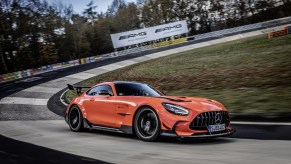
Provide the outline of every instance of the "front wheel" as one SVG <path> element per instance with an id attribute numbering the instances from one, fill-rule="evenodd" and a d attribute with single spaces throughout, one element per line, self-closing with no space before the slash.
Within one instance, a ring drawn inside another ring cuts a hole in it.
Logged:
<path id="1" fill-rule="evenodd" d="M 81 112 L 79 108 L 77 108 L 79 107 L 75 105 L 71 107 L 69 111 L 68 118 L 68 123 L 71 130 L 75 132 L 83 131 L 84 130 L 83 121 L 83 117 Z"/>
<path id="2" fill-rule="evenodd" d="M 153 109 L 149 108 L 141 108 L 137 113 L 134 120 L 134 130 L 136 135 L 141 139 L 145 141 L 153 141 L 157 139 L 159 135 L 160 131 L 160 122 L 156 113 Z"/>

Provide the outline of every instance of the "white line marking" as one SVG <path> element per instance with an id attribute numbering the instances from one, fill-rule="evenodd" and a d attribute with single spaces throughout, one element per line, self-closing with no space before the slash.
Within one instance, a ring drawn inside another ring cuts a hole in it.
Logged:
<path id="1" fill-rule="evenodd" d="M 47 105 L 47 103 L 49 99 L 43 99 L 29 98 L 13 97 L 6 97 L 0 100 L 0 104 L 15 104 L 30 105 Z"/>
<path id="2" fill-rule="evenodd" d="M 99 68 L 96 68 L 85 71 L 85 73 L 89 73 L 94 74 L 97 76 L 102 74 L 108 72 L 108 70 L 102 69 L 98 67 Z"/>
<path id="3" fill-rule="evenodd" d="M 36 86 L 29 88 L 22 91 L 33 92 L 49 93 L 56 93 L 60 91 L 61 90 L 63 89 L 61 88 L 55 88 L 47 87 L 39 86 Z"/>
<path id="4" fill-rule="evenodd" d="M 140 57 L 139 57 L 131 59 L 132 61 L 136 61 L 138 63 L 150 60 L 152 59 L 146 56 L 142 56 Z"/>
<path id="5" fill-rule="evenodd" d="M 135 64 L 138 62 L 131 60 L 124 60 L 126 61 L 121 61 L 114 64 L 116 64 L 121 66 L 124 67 Z"/>
<path id="6" fill-rule="evenodd" d="M 59 88 L 63 88 L 64 87 L 59 87 L 59 85 L 60 84 L 65 84 L 75 82 L 75 83 L 80 82 L 80 79 L 79 78 L 63 77 L 61 78 L 60 78 L 44 83 L 41 84 L 46 87 Z M 58 85 L 57 84 L 58 87 L 54 87 L 56 86 L 57 83 Z"/>
<path id="7" fill-rule="evenodd" d="M 115 70 L 124 67 L 120 65 L 115 64 L 117 63 L 112 63 L 114 64 L 111 64 L 100 67 L 99 68 L 109 71 Z"/>
<path id="8" fill-rule="evenodd" d="M 97 75 L 89 73 L 81 72 L 80 73 L 74 74 L 67 76 L 66 77 L 74 78 L 81 79 L 83 80 L 88 79 Z"/>
<path id="9" fill-rule="evenodd" d="M 237 121 L 231 121 L 231 124 L 246 125 L 280 125 L 278 126 L 282 125 L 291 126 L 291 123 L 285 122 L 251 122 Z"/>

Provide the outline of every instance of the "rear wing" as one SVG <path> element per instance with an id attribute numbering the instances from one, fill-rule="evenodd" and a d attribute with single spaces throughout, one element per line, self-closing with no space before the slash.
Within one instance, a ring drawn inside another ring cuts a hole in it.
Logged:
<path id="1" fill-rule="evenodd" d="M 91 88 L 91 86 L 85 86 L 77 84 L 73 85 L 69 84 L 67 84 L 69 90 L 75 90 L 79 96 L 80 95 L 82 94 L 82 89 L 85 88 Z"/>

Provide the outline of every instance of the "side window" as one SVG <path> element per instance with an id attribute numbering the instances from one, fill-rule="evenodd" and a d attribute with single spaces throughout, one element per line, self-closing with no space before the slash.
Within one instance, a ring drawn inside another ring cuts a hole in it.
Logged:
<path id="1" fill-rule="evenodd" d="M 113 94 L 113 92 L 111 86 L 107 85 L 99 85 L 101 86 L 97 86 L 93 88 L 87 92 L 87 95 L 94 96 L 98 96 L 100 92 L 100 91 L 104 90 L 108 91 L 112 96 Z"/>

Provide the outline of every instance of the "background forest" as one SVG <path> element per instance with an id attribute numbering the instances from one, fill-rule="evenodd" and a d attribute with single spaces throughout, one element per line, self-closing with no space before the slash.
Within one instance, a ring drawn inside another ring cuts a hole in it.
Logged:
<path id="1" fill-rule="evenodd" d="M 148 27 L 181 20 L 187 20 L 189 29 L 189 36 L 202 33 L 248 24 L 289 16 L 291 15 L 291 0 L 286 0 L 197 0 L 139 0 L 135 3 L 129 3 L 125 0 L 114 0 L 106 12 L 99 12 L 97 7 L 92 0 L 82 14 L 77 14 L 73 9 L 73 5 L 65 5 L 60 2 L 51 4 L 45 1 L 39 0 L 0 0 L 0 74 L 12 72 L 30 68 L 36 68 L 40 66 L 106 53 L 114 51 L 111 41 L 110 34 Z"/>

